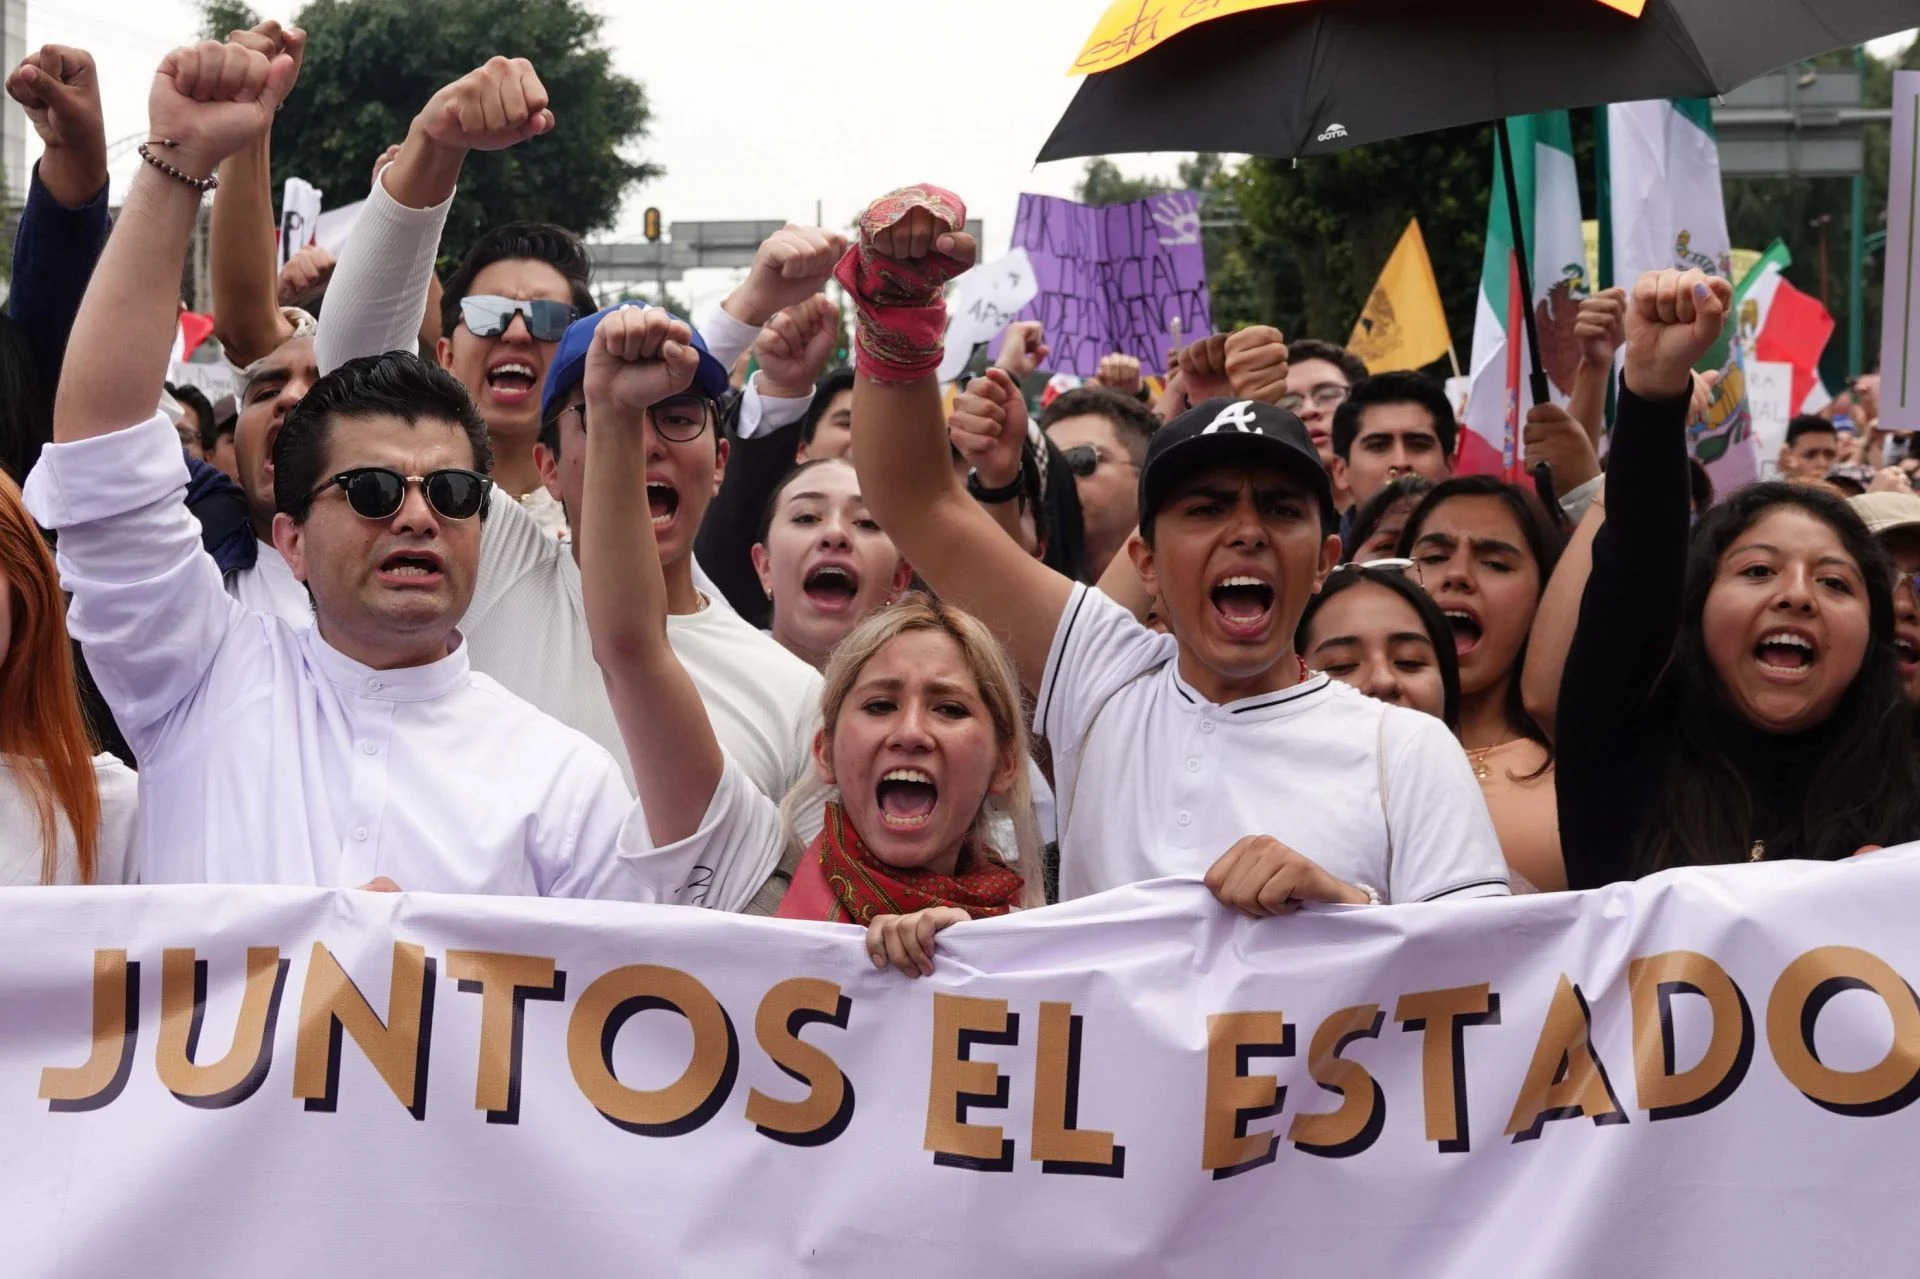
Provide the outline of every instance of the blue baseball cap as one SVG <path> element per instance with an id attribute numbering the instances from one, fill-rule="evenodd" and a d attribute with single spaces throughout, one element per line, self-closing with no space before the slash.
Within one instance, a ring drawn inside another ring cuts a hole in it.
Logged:
<path id="1" fill-rule="evenodd" d="M 563 334 L 549 369 L 541 400 L 541 420 L 544 424 L 551 416 L 555 405 L 581 383 L 593 333 L 604 318 L 623 307 L 645 307 L 645 303 L 625 302 L 615 304 L 571 323 Z M 717 402 L 724 396 L 730 385 L 729 371 L 709 351 L 701 334 L 689 323 L 693 346 L 700 354 L 692 385 L 694 389 Z"/>

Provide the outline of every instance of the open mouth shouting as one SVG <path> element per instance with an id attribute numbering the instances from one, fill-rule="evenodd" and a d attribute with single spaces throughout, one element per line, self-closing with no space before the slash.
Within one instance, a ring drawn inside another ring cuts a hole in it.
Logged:
<path id="1" fill-rule="evenodd" d="M 1906 627 L 1897 627 L 1893 644 L 1897 662 L 1904 678 L 1920 671 L 1920 634 Z"/>
<path id="2" fill-rule="evenodd" d="M 880 819 L 889 829 L 900 832 L 913 832 L 924 828 L 930 823 L 938 801 L 938 786 L 929 774 L 917 768 L 896 768 L 885 773 L 876 785 L 875 800 Z"/>
<path id="3" fill-rule="evenodd" d="M 1221 578 L 1209 591 L 1209 598 L 1220 626 L 1230 638 L 1254 640 L 1263 637 L 1271 627 L 1274 615 L 1275 593 L 1272 584 L 1257 576 L 1238 574 Z"/>
<path id="4" fill-rule="evenodd" d="M 1811 636 L 1802 631 L 1781 628 L 1767 632 L 1754 646 L 1753 657 L 1764 678 L 1776 683 L 1796 683 L 1808 678 L 1820 658 L 1819 647 Z"/>
<path id="5" fill-rule="evenodd" d="M 489 395 L 495 402 L 505 406 L 518 406 L 528 403 L 539 389 L 540 374 L 531 362 L 520 356 L 505 356 L 487 368 L 485 380 Z"/>
<path id="6" fill-rule="evenodd" d="M 846 560 L 824 559 L 809 567 L 802 581 L 802 589 L 808 600 L 816 609 L 824 613 L 841 614 L 852 608 L 861 586 L 860 576 L 856 567 Z"/>
<path id="7" fill-rule="evenodd" d="M 432 588 L 441 584 L 445 577 L 445 563 L 437 552 L 420 548 L 407 548 L 392 552 L 379 561 L 376 575 L 383 585 L 400 589 Z"/>
<path id="8" fill-rule="evenodd" d="M 647 484 L 647 498 L 652 525 L 657 531 L 672 526 L 680 501 L 678 491 L 670 482 L 650 479 Z"/>
<path id="9" fill-rule="evenodd" d="M 1453 631 L 1457 656 L 1464 658 L 1478 647 L 1484 636 L 1484 627 L 1477 613 L 1472 609 L 1460 606 L 1449 606 L 1442 609 L 1445 620 Z"/>

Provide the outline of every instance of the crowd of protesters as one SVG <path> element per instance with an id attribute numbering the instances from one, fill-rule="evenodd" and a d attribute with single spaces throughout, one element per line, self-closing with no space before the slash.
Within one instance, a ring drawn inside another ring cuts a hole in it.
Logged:
<path id="1" fill-rule="evenodd" d="M 1015 324 L 993 369 L 942 388 L 943 286 L 976 260 L 960 197 L 928 185 L 897 188 L 866 209 L 856 235 L 788 226 L 762 244 L 743 284 L 701 315 L 595 301 L 588 253 L 565 228 L 518 223 L 442 244 L 465 157 L 566 128 L 527 61 L 497 57 L 435 93 L 373 168 L 369 198 L 338 257 L 310 248 L 277 270 L 268 176 L 273 113 L 297 85 L 305 36 L 273 22 L 169 53 L 155 75 L 139 169 L 112 219 L 95 68 L 83 50 L 42 48 L 6 79 L 45 143 L 16 238 L 0 376 L 0 884 L 221 882 L 618 898 L 866 925 L 874 963 L 930 972 L 937 929 L 1161 876 L 1202 877 L 1226 905 L 1263 916 L 1315 902 L 1386 905 L 1598 886 L 1672 867 L 1781 858 L 1837 859 L 1919 837 L 1920 501 L 1875 423 L 1872 378 L 1851 388 L 1844 418 L 1795 418 L 1773 481 L 1713 495 L 1686 451 L 1707 388 L 1692 371 L 1728 318 L 1726 281 L 1666 270 L 1582 302 L 1575 395 L 1526 415 L 1526 486 L 1452 471 L 1461 427 L 1442 385 L 1418 372 L 1373 375 L 1339 344 L 1255 325 L 1174 351 L 1163 383 L 1117 352 L 1086 385 L 1031 404 L 1048 349 L 1039 324 Z M 211 192 L 214 334 L 237 386 L 230 406 L 167 379 L 189 239 Z M 852 367 L 833 367 L 843 324 L 829 281 L 852 309 Z"/>

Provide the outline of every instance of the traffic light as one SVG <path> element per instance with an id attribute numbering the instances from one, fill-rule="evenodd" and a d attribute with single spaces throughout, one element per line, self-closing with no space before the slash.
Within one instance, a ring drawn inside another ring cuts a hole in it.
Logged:
<path id="1" fill-rule="evenodd" d="M 658 242 L 662 237 L 662 220 L 660 210 L 656 207 L 649 207 L 644 211 L 643 233 L 646 240 L 650 242 Z"/>

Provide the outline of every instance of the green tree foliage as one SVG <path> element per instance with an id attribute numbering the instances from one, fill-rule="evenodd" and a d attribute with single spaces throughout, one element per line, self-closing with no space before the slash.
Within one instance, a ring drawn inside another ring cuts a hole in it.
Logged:
<path id="1" fill-rule="evenodd" d="M 469 156 L 442 243 L 455 258 L 483 230 L 514 220 L 546 221 L 584 234 L 613 225 L 627 189 L 662 172 L 633 154 L 650 114 L 641 84 L 614 71 L 599 35 L 603 20 L 582 0 L 312 0 L 297 15 L 310 40 L 300 81 L 275 123 L 273 145 L 274 186 L 296 175 L 323 189 L 329 206 L 358 200 L 367 188 L 373 161 L 388 145 L 402 141 L 412 118 L 436 90 L 497 54 L 529 58 L 547 88 L 557 123 L 556 131 L 506 150 Z M 223 37 L 233 28 L 254 25 L 258 18 L 237 0 L 205 0 L 207 34 Z"/>

